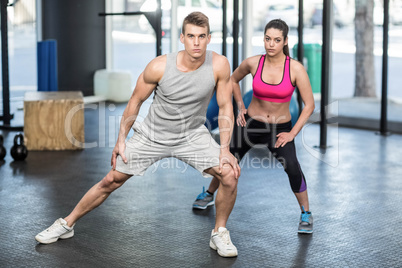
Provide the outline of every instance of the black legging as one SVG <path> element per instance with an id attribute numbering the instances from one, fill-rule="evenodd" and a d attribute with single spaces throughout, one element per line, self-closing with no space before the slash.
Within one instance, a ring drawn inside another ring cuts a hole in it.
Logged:
<path id="1" fill-rule="evenodd" d="M 237 132 L 231 142 L 231 151 L 235 156 L 240 161 L 249 150 L 255 145 L 259 144 L 266 145 L 273 155 L 283 166 L 285 171 L 288 175 L 292 191 L 296 193 L 304 192 L 307 188 L 303 172 L 297 159 L 294 141 L 288 142 L 284 147 L 274 148 L 277 139 L 276 135 L 282 132 L 290 132 L 292 128 L 291 121 L 279 124 L 273 124 L 265 123 L 254 119 L 245 114 L 246 123 L 246 127 L 236 126 L 234 130 Z M 237 142 L 237 148 L 233 147 Z"/>

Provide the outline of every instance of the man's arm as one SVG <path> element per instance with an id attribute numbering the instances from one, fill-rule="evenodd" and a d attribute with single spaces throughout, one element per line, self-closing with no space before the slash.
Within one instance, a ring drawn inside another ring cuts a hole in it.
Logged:
<path id="1" fill-rule="evenodd" d="M 232 86 L 230 82 L 230 66 L 228 60 L 224 57 L 218 54 L 214 54 L 213 65 L 214 63 L 214 71 L 216 78 L 216 95 L 217 101 L 219 108 L 219 115 L 218 120 L 220 136 L 220 141 L 221 145 L 220 150 L 220 171 L 224 164 L 230 164 L 234 171 L 236 179 L 240 176 L 240 168 L 238 164 L 237 160 L 230 152 L 230 142 L 233 129 L 234 125 L 234 120 L 232 100 Z"/>
<path id="2" fill-rule="evenodd" d="M 126 164 L 127 160 L 124 153 L 125 149 L 125 140 L 138 115 L 140 108 L 143 103 L 151 94 L 162 77 L 163 75 L 166 64 L 166 56 L 161 56 L 151 61 L 140 75 L 138 79 L 132 95 L 123 113 L 122 118 L 120 124 L 120 128 L 116 145 L 113 151 L 111 160 L 111 164 L 115 170 L 116 164 L 116 159 L 119 154 Z"/>

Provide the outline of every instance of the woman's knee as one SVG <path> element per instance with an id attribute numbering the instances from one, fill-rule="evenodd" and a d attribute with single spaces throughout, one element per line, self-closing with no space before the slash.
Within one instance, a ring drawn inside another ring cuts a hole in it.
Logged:
<path id="1" fill-rule="evenodd" d="M 301 172 L 295 172 L 294 174 L 288 173 L 289 180 L 291 187 L 292 191 L 295 193 L 299 193 L 304 192 L 307 188 L 306 182 L 304 176 L 305 175 Z"/>

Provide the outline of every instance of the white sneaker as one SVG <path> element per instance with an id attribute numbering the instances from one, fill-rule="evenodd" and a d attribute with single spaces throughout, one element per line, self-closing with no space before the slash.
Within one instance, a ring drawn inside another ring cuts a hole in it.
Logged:
<path id="1" fill-rule="evenodd" d="M 66 221 L 64 219 L 60 218 L 59 218 L 48 228 L 37 235 L 36 234 L 35 239 L 39 242 L 43 244 L 49 244 L 55 242 L 60 238 L 61 239 L 65 239 L 70 238 L 74 236 L 74 231 L 73 229 L 75 224 L 71 227 L 68 226 Z"/>
<path id="2" fill-rule="evenodd" d="M 210 241 L 210 247 L 215 250 L 217 250 L 218 254 L 223 257 L 236 257 L 238 254 L 237 249 L 233 244 L 231 241 L 229 232 L 226 228 L 222 227 L 218 227 L 218 232 L 214 232 L 214 230 L 212 230 Z"/>

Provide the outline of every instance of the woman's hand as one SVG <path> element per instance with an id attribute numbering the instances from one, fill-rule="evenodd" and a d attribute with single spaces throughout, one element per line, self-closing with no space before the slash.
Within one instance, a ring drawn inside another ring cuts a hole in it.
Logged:
<path id="1" fill-rule="evenodd" d="M 289 132 L 282 132 L 277 135 L 277 140 L 275 144 L 275 148 L 283 147 L 289 142 L 293 141 L 295 137 L 296 136 Z"/>
<path id="2" fill-rule="evenodd" d="M 246 123 L 245 116 L 243 115 L 247 114 L 247 109 L 240 109 L 237 118 L 237 124 L 238 126 L 242 126 L 242 127 L 246 126 Z"/>

